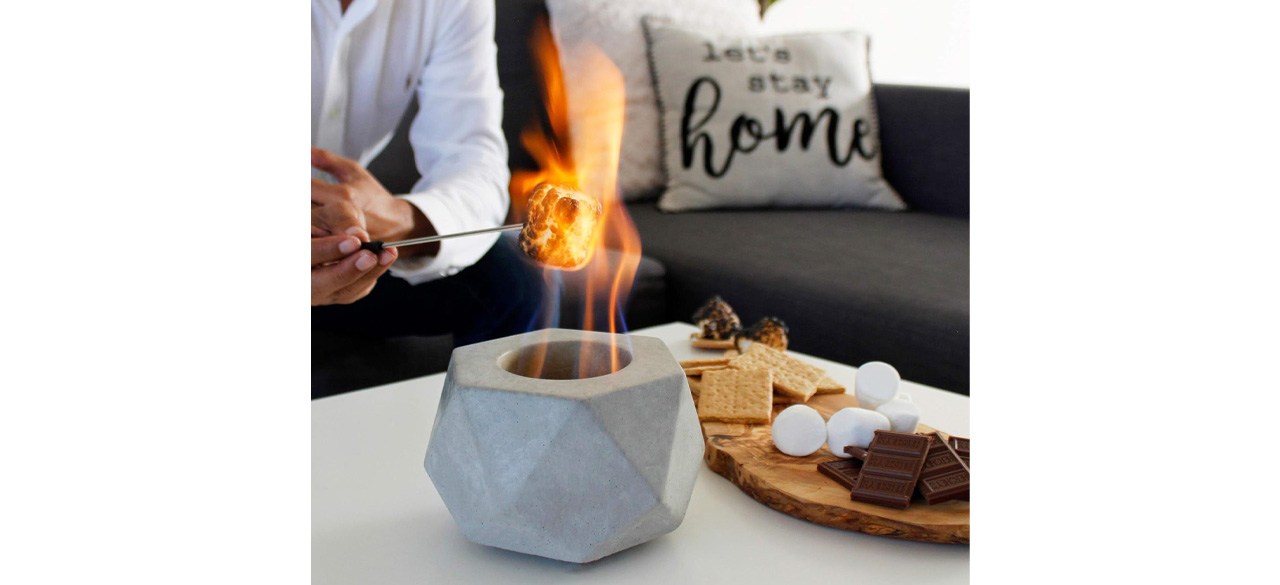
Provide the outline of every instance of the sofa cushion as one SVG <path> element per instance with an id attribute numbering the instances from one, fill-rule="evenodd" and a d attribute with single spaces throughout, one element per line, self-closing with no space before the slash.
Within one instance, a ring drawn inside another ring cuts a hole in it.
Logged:
<path id="1" fill-rule="evenodd" d="M 841 208 L 856 207 L 900 210 L 906 206 L 882 176 L 878 126 L 868 62 L 869 37 L 853 30 L 775 35 L 728 35 L 715 28 L 693 29 L 669 25 L 659 18 L 645 18 L 644 27 L 661 121 L 663 160 L 668 185 L 657 206 L 664 211 L 724 208 Z"/>
<path id="2" fill-rule="evenodd" d="M 885 177 L 912 210 L 963 218 L 969 218 L 969 90 L 963 89 L 885 85 L 876 85 L 875 90 Z"/>
<path id="3" fill-rule="evenodd" d="M 748 324 L 770 314 L 782 318 L 789 326 L 792 349 L 853 365 L 879 359 L 895 366 L 907 379 L 967 394 L 969 386 L 969 225 L 967 220 L 913 212 L 888 212 L 861 210 L 740 210 L 662 214 L 651 204 L 633 204 L 628 207 L 642 238 L 643 252 L 666 264 L 668 304 L 671 318 L 686 321 L 704 300 L 719 293 Z"/>

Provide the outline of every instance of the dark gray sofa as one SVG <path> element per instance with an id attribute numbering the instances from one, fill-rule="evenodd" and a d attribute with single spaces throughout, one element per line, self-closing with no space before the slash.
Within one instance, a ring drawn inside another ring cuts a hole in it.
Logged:
<path id="1" fill-rule="evenodd" d="M 905 378 L 964 394 L 969 393 L 969 92 L 965 90 L 876 85 L 885 175 L 910 206 L 907 212 L 826 209 L 713 211 L 663 214 L 650 202 L 627 205 L 641 236 L 644 255 L 627 309 L 627 324 L 633 329 L 674 320 L 687 321 L 698 305 L 716 293 L 728 300 L 748 324 L 764 316 L 778 316 L 790 325 L 792 349 L 855 365 L 877 359 L 894 364 Z M 313 398 L 444 370 L 452 346 L 448 338 L 411 338 L 370 341 L 313 332 L 312 377 Z M 543 115 L 539 88 L 528 47 L 528 32 L 545 8 L 541 0 L 498 0 L 497 42 L 500 80 L 506 95 L 503 126 L 510 148 L 510 168 L 529 169 L 536 165 L 519 143 L 520 130 Z M 393 192 L 406 192 L 418 178 L 403 125 L 392 143 L 369 168 Z M 573 327 L 578 287 L 569 279 L 564 296 L 564 325 Z"/>
<path id="2" fill-rule="evenodd" d="M 875 87 L 882 129 L 883 160 L 887 179 L 901 193 L 911 211 L 891 212 L 843 209 L 709 211 L 665 214 L 651 204 L 628 205 L 642 239 L 644 254 L 663 263 L 666 269 L 668 316 L 685 320 L 711 295 L 722 295 L 747 323 L 773 314 L 789 324 L 791 345 L 795 350 L 854 365 L 877 359 L 895 365 L 906 379 L 968 394 L 969 352 L 968 91 L 896 86 Z"/>

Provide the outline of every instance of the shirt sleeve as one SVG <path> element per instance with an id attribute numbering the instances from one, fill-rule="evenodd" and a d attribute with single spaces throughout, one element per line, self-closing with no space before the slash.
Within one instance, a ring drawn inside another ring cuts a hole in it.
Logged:
<path id="1" fill-rule="evenodd" d="M 501 128 L 503 95 L 498 82 L 494 33 L 494 6 L 492 0 L 454 0 L 437 4 L 441 8 L 433 22 L 432 47 L 418 84 L 419 111 L 410 127 L 409 138 L 421 178 L 409 194 L 400 195 L 417 207 L 441 234 L 496 227 L 504 221 L 509 207 L 507 147 Z M 451 275 L 477 262 L 498 239 L 498 233 L 443 240 L 437 256 L 402 257 L 391 267 L 391 274 L 416 284 Z"/>

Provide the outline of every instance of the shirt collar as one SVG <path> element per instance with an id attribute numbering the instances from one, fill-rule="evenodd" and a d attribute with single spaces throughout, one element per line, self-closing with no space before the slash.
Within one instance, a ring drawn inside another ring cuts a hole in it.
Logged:
<path id="1" fill-rule="evenodd" d="M 344 16 L 341 8 L 340 0 L 312 0 L 313 10 L 317 7 L 334 23 L 340 23 L 345 16 L 352 20 L 352 26 L 364 20 L 375 8 L 379 0 L 354 0 L 348 8 L 347 12 Z"/>

